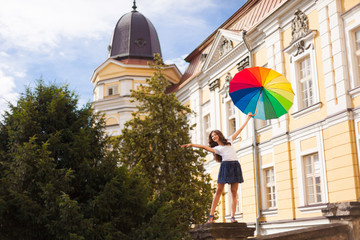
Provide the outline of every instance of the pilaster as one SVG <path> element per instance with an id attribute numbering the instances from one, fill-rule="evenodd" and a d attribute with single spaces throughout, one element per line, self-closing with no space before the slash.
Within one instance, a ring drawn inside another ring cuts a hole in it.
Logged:
<path id="1" fill-rule="evenodd" d="M 320 26 L 319 31 L 321 43 L 321 50 L 322 54 L 321 57 L 323 65 L 323 71 L 326 93 L 327 111 L 328 115 L 332 115 L 347 108 L 351 108 L 351 100 L 347 92 L 349 89 L 349 83 L 346 56 L 344 33 L 344 26 L 343 21 L 341 18 L 341 4 L 339 0 L 323 0 L 317 2 L 317 8 L 319 15 L 319 24 Z"/>

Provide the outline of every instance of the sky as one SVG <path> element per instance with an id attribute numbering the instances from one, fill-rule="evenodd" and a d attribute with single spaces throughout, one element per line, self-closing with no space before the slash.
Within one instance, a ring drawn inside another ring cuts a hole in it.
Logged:
<path id="1" fill-rule="evenodd" d="M 38 79 L 42 79 L 47 83 L 68 84 L 70 89 L 78 94 L 80 107 L 93 99 L 93 86 L 90 80 L 94 70 L 106 60 L 108 56 L 107 48 L 110 43 L 114 28 L 120 17 L 132 10 L 133 0 L 0 0 L 0 116 L 7 110 L 9 103 L 15 104 L 27 87 L 34 88 Z M 136 0 L 137 10 L 150 20 L 157 31 L 160 42 L 163 59 L 168 64 L 175 63 L 183 74 L 188 65 L 183 59 L 196 48 L 226 20 L 232 16 L 247 0 L 205 0 L 201 1 L 187 0 Z"/>

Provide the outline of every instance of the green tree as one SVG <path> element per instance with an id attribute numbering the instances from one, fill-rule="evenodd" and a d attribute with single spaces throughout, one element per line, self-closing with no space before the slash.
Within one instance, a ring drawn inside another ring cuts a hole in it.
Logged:
<path id="1" fill-rule="evenodd" d="M 189 126 L 187 122 L 187 115 L 193 114 L 190 109 L 179 102 L 174 93 L 167 94 L 166 90 L 169 85 L 163 74 L 164 65 L 160 56 L 155 54 L 155 62 L 152 66 L 154 73 L 151 79 L 146 79 L 146 85 L 142 85 L 137 91 L 132 91 L 131 97 L 138 103 L 137 111 L 133 113 L 133 119 L 126 123 L 119 140 L 119 146 L 120 158 L 123 164 L 134 171 L 140 176 L 148 181 L 153 194 L 152 199 L 149 203 L 149 210 L 142 228 L 137 231 L 138 239 L 179 239 L 188 238 L 188 231 L 191 224 L 204 222 L 211 203 L 213 191 L 211 187 L 209 175 L 205 173 L 203 156 L 205 156 L 203 151 L 188 148 L 183 150 L 179 145 L 190 142 L 189 131 L 194 126 Z"/>
<path id="2" fill-rule="evenodd" d="M 27 88 L 18 101 L 16 105 L 10 105 L 10 110 L 3 115 L 3 119 L 0 123 L 0 239 L 133 239 L 132 232 L 142 224 L 146 213 L 149 199 L 151 195 L 146 182 L 138 176 L 132 175 L 123 167 L 118 167 L 118 155 L 116 151 L 109 150 L 108 141 L 103 129 L 104 123 L 101 116 L 94 114 L 90 104 L 78 109 L 78 97 L 65 86 L 59 87 L 53 84 L 47 85 L 40 80 L 34 90 Z"/>

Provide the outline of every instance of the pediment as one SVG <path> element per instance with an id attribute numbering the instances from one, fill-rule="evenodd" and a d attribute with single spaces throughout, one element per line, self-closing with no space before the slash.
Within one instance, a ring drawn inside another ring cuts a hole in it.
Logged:
<path id="1" fill-rule="evenodd" d="M 208 69 L 217 64 L 220 60 L 225 58 L 235 47 L 243 42 L 242 33 L 242 31 L 227 30 L 223 29 L 219 29 L 216 35 L 210 50 L 209 54 L 206 59 L 205 63 L 203 67 L 203 71 L 207 70 Z"/>
<path id="2" fill-rule="evenodd" d="M 104 62 L 97 68 L 95 69 L 91 79 L 91 83 L 92 81 L 93 83 L 100 78 L 105 75 L 109 75 L 109 74 L 122 72 L 124 69 L 124 68 L 123 64 L 122 64 L 117 61 L 110 58 Z"/>

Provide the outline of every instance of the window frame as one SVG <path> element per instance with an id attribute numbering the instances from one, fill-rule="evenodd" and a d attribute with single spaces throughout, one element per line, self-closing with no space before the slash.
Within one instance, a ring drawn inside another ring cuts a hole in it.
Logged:
<path id="1" fill-rule="evenodd" d="M 345 39 L 346 45 L 349 70 L 350 91 L 349 92 L 352 97 L 360 96 L 360 69 L 358 72 L 356 69 L 356 65 L 357 61 L 356 57 L 354 53 L 356 48 L 355 43 L 355 32 L 360 31 L 360 20 L 358 16 L 360 9 L 360 5 L 358 5 L 341 15 L 344 21 L 344 25 Z"/>
<path id="2" fill-rule="evenodd" d="M 320 168 L 320 164 L 319 156 L 317 152 L 314 152 L 314 153 L 302 156 L 303 165 L 304 169 L 304 180 L 305 188 L 304 186 L 305 192 L 305 204 L 309 206 L 312 205 L 323 203 L 322 198 L 323 200 L 323 190 L 322 186 L 323 184 L 323 180 L 321 174 L 321 167 L 320 169 L 319 167 L 319 172 L 315 172 L 316 170 L 314 164 L 315 166 L 315 156 L 317 156 L 317 159 Z M 310 193 L 308 192 L 308 188 L 309 184 L 308 183 L 308 178 L 311 177 L 312 179 L 313 196 L 313 200 L 311 203 L 310 198 Z M 317 197 L 318 193 L 316 189 L 317 184 L 316 183 L 316 177 L 320 177 L 320 191 L 321 201 L 317 201 Z M 312 170 L 312 173 L 307 172 L 308 168 L 308 164 L 307 163 L 308 157 L 310 157 Z"/>
<path id="3" fill-rule="evenodd" d="M 301 100 L 298 101 L 299 108 L 304 109 L 309 107 L 313 105 L 314 103 L 314 85 L 312 77 L 311 68 L 311 59 L 309 55 L 307 55 L 297 61 L 296 64 L 297 80 L 298 88 L 298 95 L 300 96 Z M 305 76 L 304 76 L 302 72 L 307 72 L 309 67 L 310 73 Z M 302 94 L 306 91 L 309 96 L 306 97 Z M 307 89 L 304 89 L 303 84 L 304 86 L 304 82 L 307 86 L 308 84 Z M 303 67 L 302 63 L 305 63 L 305 69 L 301 68 Z M 313 85 L 309 87 L 309 83 Z M 306 103 L 308 99 L 309 103 Z M 309 61 L 309 65 L 307 65 L 308 63 Z"/>
<path id="4" fill-rule="evenodd" d="M 225 204 L 226 202 L 225 209 L 225 218 L 228 220 L 232 219 L 231 218 L 231 210 L 232 204 L 231 191 L 231 186 L 230 184 L 226 184 L 225 193 Z M 237 208 L 235 212 L 235 218 L 238 219 L 242 219 L 243 211 L 242 199 L 241 197 L 242 195 L 241 184 L 239 184 L 237 194 Z"/>
<path id="5" fill-rule="evenodd" d="M 237 128 L 238 122 L 236 116 L 236 107 L 233 103 L 231 99 L 227 101 L 226 101 L 225 105 L 226 109 L 226 126 L 227 132 L 226 136 L 230 136 L 235 133 L 235 132 Z M 230 121 L 234 121 L 233 130 L 234 131 L 230 131 Z"/>
<path id="6" fill-rule="evenodd" d="M 114 96 L 119 95 L 119 88 L 118 84 L 114 84 L 106 86 L 106 95 L 107 97 L 111 97 Z M 112 94 L 109 94 L 110 90 L 112 91 Z"/>
<path id="7" fill-rule="evenodd" d="M 208 145 L 208 141 L 209 135 L 211 131 L 212 127 L 211 129 L 211 114 L 209 113 L 205 113 L 203 116 L 202 120 L 203 124 L 202 123 L 203 127 L 203 144 Z M 206 123 L 207 121 L 207 125 L 208 125 L 206 129 Z M 205 119 L 208 118 L 208 120 Z"/>
<path id="8" fill-rule="evenodd" d="M 290 46 L 286 47 L 283 51 L 289 54 L 290 75 L 290 79 L 288 79 L 291 83 L 295 96 L 302 96 L 301 91 L 300 93 L 301 88 L 299 85 L 299 69 L 298 65 L 300 61 L 307 57 L 311 58 L 310 59 L 311 73 L 311 77 L 313 85 L 313 94 L 314 96 L 313 103 L 310 107 L 303 108 L 301 104 L 302 100 L 302 97 L 295 97 L 292 107 L 292 111 L 291 115 L 296 119 L 297 119 L 314 112 L 319 111 L 321 106 L 319 94 L 319 90 L 317 74 L 317 65 L 315 49 L 315 43 L 314 38 L 316 34 L 316 31 L 311 31 L 310 33 L 294 42 Z M 299 53 L 300 48 L 299 45 L 304 46 Z"/>
<path id="9" fill-rule="evenodd" d="M 320 212 L 323 207 L 328 203 L 328 198 L 327 179 L 325 167 L 324 154 L 323 150 L 324 148 L 323 144 L 323 140 L 321 132 L 313 132 L 313 129 L 303 132 L 299 138 L 294 141 L 295 145 L 296 164 L 298 180 L 298 190 L 299 202 L 298 209 L 303 213 Z M 306 200 L 306 187 L 304 171 L 303 157 L 314 153 L 318 153 L 318 159 L 319 159 L 321 179 L 322 195 L 322 201 L 319 203 L 309 205 Z M 305 150 L 301 150 L 301 142 L 305 140 L 313 138 L 314 136 L 316 140 L 316 146 Z"/>
<path id="10" fill-rule="evenodd" d="M 277 209 L 277 198 L 276 179 L 275 170 L 273 165 L 269 165 L 267 166 L 262 166 L 263 185 L 263 196 L 264 200 L 263 203 L 263 210 L 272 210 Z M 273 175 L 272 174 L 273 181 L 271 182 L 270 186 L 266 186 L 268 185 L 266 172 L 268 171 L 271 170 Z M 274 192 L 273 191 L 272 195 L 274 194 L 275 196 L 276 197 L 272 200 L 273 199 L 269 199 L 267 189 L 269 188 L 274 188 Z M 273 201 L 274 202 L 274 206 L 269 206 L 269 201 L 271 202 Z"/>

